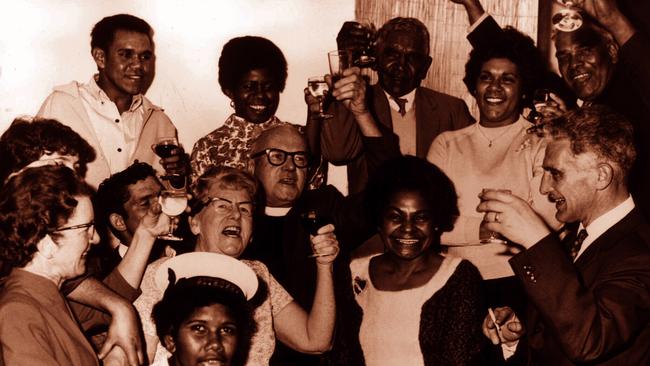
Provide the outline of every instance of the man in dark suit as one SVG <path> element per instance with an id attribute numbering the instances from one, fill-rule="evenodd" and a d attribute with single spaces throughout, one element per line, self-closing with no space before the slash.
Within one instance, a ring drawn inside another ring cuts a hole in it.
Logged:
<path id="1" fill-rule="evenodd" d="M 421 82 L 425 77 L 432 61 L 429 55 L 429 33 L 424 24 L 415 18 L 394 18 L 385 23 L 378 32 L 376 43 L 377 60 L 373 68 L 378 72 L 379 84 L 368 87 L 366 103 L 355 103 L 360 95 L 351 95 L 346 98 L 341 97 L 338 93 L 348 90 L 346 86 L 359 81 L 344 72 L 344 78 L 335 83 L 334 94 L 339 101 L 348 101 L 344 103 L 334 103 L 329 110 L 335 117 L 322 123 L 321 142 L 322 155 L 329 161 L 336 165 L 348 165 L 348 188 L 350 193 L 360 192 L 367 181 L 368 171 L 361 130 L 356 120 L 364 114 L 369 114 L 376 122 L 394 133 L 399 139 L 400 151 L 404 154 L 414 155 L 425 158 L 432 140 L 441 132 L 462 128 L 474 122 L 465 103 L 460 99 L 420 86 Z"/>
<path id="2" fill-rule="evenodd" d="M 529 300 L 525 336 L 523 327 L 516 315 L 508 308 L 495 309 L 498 330 L 489 316 L 483 323 L 484 333 L 496 344 L 503 343 L 504 357 L 515 351 L 511 358 L 530 365 L 569 365 L 580 363 L 595 365 L 650 365 L 650 227 L 637 209 L 627 187 L 627 178 L 635 157 L 632 127 L 626 119 L 603 106 L 588 106 L 568 113 L 554 122 L 543 165 L 545 171 L 540 190 L 556 203 L 558 221 L 578 224 L 579 232 L 563 242 L 552 233 L 524 200 L 503 192 L 485 193 L 477 211 L 486 212 L 487 228 L 498 232 L 527 249 L 509 260 L 512 268 L 523 284 Z"/>

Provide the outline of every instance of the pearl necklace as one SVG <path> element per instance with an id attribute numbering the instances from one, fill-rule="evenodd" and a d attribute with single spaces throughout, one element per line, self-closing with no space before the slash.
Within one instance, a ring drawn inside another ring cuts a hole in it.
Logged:
<path id="1" fill-rule="evenodd" d="M 512 128 L 512 126 L 516 124 L 516 122 L 512 123 L 506 128 L 497 136 L 492 138 L 488 137 L 488 136 L 483 129 L 487 129 L 486 128 L 481 126 L 479 122 L 476 123 L 477 128 L 480 133 L 488 142 L 488 147 L 491 148 L 494 142 L 501 138 L 502 137 L 509 132 Z"/>

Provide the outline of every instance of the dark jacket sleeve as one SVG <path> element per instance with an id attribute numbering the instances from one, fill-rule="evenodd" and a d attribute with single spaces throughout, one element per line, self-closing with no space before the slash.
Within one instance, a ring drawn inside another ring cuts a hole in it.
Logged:
<path id="1" fill-rule="evenodd" d="M 324 158 L 335 165 L 344 165 L 356 158 L 363 153 L 363 137 L 356 122 L 352 113 L 340 102 L 333 102 L 327 111 L 335 116 L 326 120 L 321 127 L 321 152 Z"/>
<path id="2" fill-rule="evenodd" d="M 502 28 L 498 24 L 491 16 L 487 16 L 482 22 L 467 35 L 467 38 L 473 48 L 489 47 L 496 42 L 503 32 Z"/>
<path id="3" fill-rule="evenodd" d="M 532 247 L 510 259 L 511 266 L 522 283 L 530 301 L 539 312 L 546 331 L 550 332 L 568 358 L 574 362 L 592 362 L 605 359 L 625 349 L 648 324 L 650 316 L 650 264 L 650 256 L 647 245 L 637 233 L 630 233 L 621 241 L 620 236 L 611 250 L 604 251 L 603 246 L 589 248 L 591 258 L 579 258 L 575 265 L 563 251 L 560 241 L 553 234 L 546 237 Z M 576 265 L 587 260 L 592 261 L 592 266 L 597 265 L 598 269 L 589 275 L 595 277 L 588 280 L 594 284 L 587 288 L 584 284 L 586 274 L 578 272 Z"/>

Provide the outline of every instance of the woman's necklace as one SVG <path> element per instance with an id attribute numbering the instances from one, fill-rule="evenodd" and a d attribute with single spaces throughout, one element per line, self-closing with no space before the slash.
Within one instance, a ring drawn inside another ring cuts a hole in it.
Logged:
<path id="1" fill-rule="evenodd" d="M 502 131 L 498 136 L 491 138 L 485 133 L 484 128 L 486 127 L 482 127 L 479 122 L 476 123 L 477 127 L 477 128 L 480 133 L 488 142 L 488 147 L 491 148 L 494 142 L 505 135 L 507 132 L 511 130 L 512 126 L 516 124 L 516 121 L 515 123 L 511 123 L 508 127 L 503 129 L 503 133 Z"/>

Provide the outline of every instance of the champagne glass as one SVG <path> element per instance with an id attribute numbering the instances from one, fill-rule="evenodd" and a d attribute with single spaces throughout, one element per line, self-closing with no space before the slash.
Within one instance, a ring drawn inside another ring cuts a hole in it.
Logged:
<path id="1" fill-rule="evenodd" d="M 329 87 L 323 76 L 314 76 L 308 78 L 308 89 L 311 95 L 317 99 L 319 104 L 319 112 L 317 116 L 324 119 L 333 118 L 332 114 L 325 113 L 323 110 L 323 101 L 325 97 L 329 92 Z"/>
<path id="2" fill-rule="evenodd" d="M 581 27 L 583 23 L 583 19 L 577 6 L 581 4 L 581 1 L 577 0 L 557 0 L 555 1 L 564 7 L 553 15 L 551 20 L 554 28 L 559 31 L 566 32 L 571 32 L 575 31 Z"/>
<path id="3" fill-rule="evenodd" d="M 170 217 L 170 227 L 168 233 L 158 236 L 159 239 L 174 241 L 181 241 L 184 239 L 173 235 L 176 228 L 173 218 L 174 218 L 184 212 L 187 206 L 188 200 L 187 193 L 183 190 L 163 190 L 159 198 L 159 202 L 161 206 L 162 212 Z"/>
<path id="4" fill-rule="evenodd" d="M 344 70 L 351 67 L 353 63 L 352 61 L 353 59 L 351 50 L 347 49 L 343 50 L 330 51 L 328 54 L 330 73 L 332 77 L 332 82 L 334 83 L 340 79 Z"/>
<path id="5" fill-rule="evenodd" d="M 480 225 L 479 234 L 479 242 L 482 244 L 506 244 L 507 240 L 500 234 L 496 232 L 487 230 L 484 225 L 488 222 L 485 220 L 489 212 L 486 212 L 484 216 L 483 220 Z M 506 189 L 496 189 L 484 188 L 483 191 L 484 193 L 488 191 L 498 191 L 507 193 L 511 195 L 511 191 Z M 481 194 L 481 202 L 485 201 L 482 197 L 484 196 Z"/>

